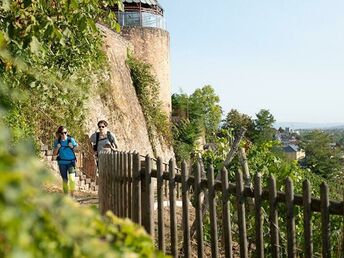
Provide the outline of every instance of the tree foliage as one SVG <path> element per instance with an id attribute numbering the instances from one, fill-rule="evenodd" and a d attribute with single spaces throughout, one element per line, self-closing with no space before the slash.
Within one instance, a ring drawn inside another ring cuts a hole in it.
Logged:
<path id="1" fill-rule="evenodd" d="M 297 161 L 291 161 L 286 159 L 280 152 L 276 151 L 276 147 L 281 147 L 277 141 L 273 141 L 275 131 L 273 127 L 275 120 L 273 116 L 268 110 L 264 109 L 260 110 L 256 115 L 256 119 L 252 119 L 248 116 L 240 113 L 236 110 L 232 109 L 227 115 L 222 125 L 222 131 L 217 131 L 210 144 L 206 144 L 207 148 L 198 152 L 202 158 L 206 173 L 209 166 L 213 165 L 216 175 L 221 169 L 233 142 L 233 135 L 242 127 L 247 128 L 247 135 L 240 145 L 246 152 L 246 156 L 251 180 L 250 184 L 253 185 L 253 179 L 257 172 L 261 174 L 264 188 L 268 188 L 268 182 L 269 176 L 274 176 L 277 183 L 277 187 L 279 191 L 285 191 L 285 183 L 288 176 L 294 183 L 295 194 L 302 194 L 302 184 L 305 179 L 309 180 L 312 186 L 312 196 L 319 198 L 320 196 L 319 186 L 325 179 L 314 173 L 313 170 L 300 167 Z M 174 134 L 176 145 L 175 150 L 177 155 L 182 151 L 185 156 L 196 141 L 202 127 L 203 122 L 192 124 L 195 121 L 204 121 L 199 119 L 202 115 L 202 104 L 200 101 L 196 102 L 191 102 L 191 96 L 184 94 L 175 94 L 172 98 L 174 116 L 179 117 L 176 120 Z M 280 215 L 278 219 L 280 240 L 280 251 L 283 256 L 287 256 L 287 245 L 286 208 L 282 203 L 277 207 Z M 301 250 L 303 245 L 303 231 L 302 208 L 295 207 L 296 244 Z M 248 241 L 254 245 L 255 237 L 255 217 L 254 210 L 248 202 L 247 207 L 247 224 Z M 338 236 L 341 234 L 341 218 L 331 216 L 331 243 L 338 247 L 340 241 Z M 236 199 L 229 199 L 230 210 L 233 212 L 232 236 L 234 241 L 239 241 L 239 236 L 237 228 L 239 222 L 235 218 L 237 217 L 236 210 Z M 236 182 L 235 172 L 243 169 L 237 154 L 227 168 L 229 175 L 229 181 Z M 331 198 L 340 199 L 342 194 L 343 189 L 340 184 L 326 179 L 327 184 L 330 186 L 330 194 Z M 268 202 L 263 202 L 264 238 L 268 239 L 270 233 L 268 212 L 269 208 Z M 314 248 L 315 252 L 321 252 L 321 235 L 319 231 L 314 231 L 313 238 Z M 204 221 L 205 241 L 210 240 L 206 237 L 210 230 L 210 223 L 207 217 Z M 312 222 L 316 225 L 321 223 L 321 217 L 319 213 L 314 213 Z M 200 112 L 193 113 L 193 103 Z M 267 242 L 265 248 L 269 249 L 269 243 Z M 333 253 L 338 253 L 337 250 L 332 250 Z M 199 102 L 199 108 L 195 105 Z M 319 142 L 313 146 L 319 145 Z"/>
<path id="2" fill-rule="evenodd" d="M 220 99 L 218 95 L 215 92 L 212 86 L 207 85 L 199 89 L 196 89 L 194 93 L 190 95 L 189 108 L 189 119 L 192 121 L 199 121 L 200 125 L 205 131 L 205 137 L 208 142 L 212 140 L 214 135 L 217 131 L 221 120 L 222 110 L 221 106 L 219 105 Z"/>
<path id="3" fill-rule="evenodd" d="M 269 142 L 269 141 L 273 140 L 273 138 L 275 131 L 273 127 L 275 120 L 274 116 L 268 111 L 270 110 L 262 109 L 256 114 L 256 118 L 257 117 L 254 121 L 255 127 L 254 137 L 253 135 L 254 142 L 259 143 Z"/>
<path id="4" fill-rule="evenodd" d="M 82 133 L 85 110 L 84 104 L 89 92 L 89 86 L 94 80 L 101 81 L 103 72 L 106 62 L 105 56 L 102 50 L 102 37 L 96 25 L 97 21 L 106 21 L 113 26 L 118 28 L 114 14 L 108 10 L 106 6 L 122 3 L 117 0 L 89 0 L 73 1 L 67 0 L 56 1 L 46 0 L 14 1 L 4 0 L 0 6 L 0 80 L 8 87 L 0 92 L 2 104 L 11 109 L 7 116 L 7 122 L 10 127 L 20 131 L 22 125 L 26 127 L 17 138 L 34 137 L 38 140 L 45 133 L 44 121 L 50 120 L 55 124 L 65 124 L 77 132 Z M 12 117 L 17 117 L 17 122 L 13 121 Z"/>
<path id="5" fill-rule="evenodd" d="M 174 148 L 176 155 L 178 161 L 183 159 L 188 160 L 194 154 L 197 147 L 197 141 L 204 137 L 208 143 L 216 139 L 216 135 L 221 119 L 222 110 L 219 104 L 219 98 L 215 93 L 214 89 L 209 85 L 207 85 L 202 88 L 196 89 L 194 93 L 189 96 L 183 93 L 179 94 L 172 94 L 172 116 L 175 118 L 173 128 Z"/>
<path id="6" fill-rule="evenodd" d="M 249 116 L 245 114 L 241 113 L 237 110 L 235 109 L 231 109 L 228 113 L 222 124 L 222 128 L 234 130 L 234 133 L 238 133 L 242 127 L 246 129 L 245 138 L 252 142 L 252 137 L 254 133 L 255 125 L 253 119 Z"/>
<path id="7" fill-rule="evenodd" d="M 332 139 L 328 133 L 317 130 L 314 130 L 302 137 L 301 147 L 305 150 L 306 157 L 303 159 L 302 163 L 305 167 L 310 168 L 313 172 L 326 178 L 330 178 L 336 174 L 343 169 L 343 166 L 340 157 L 339 153 L 336 149 L 331 147 Z"/>
<path id="8" fill-rule="evenodd" d="M 273 128 L 273 124 L 275 120 L 273 116 L 269 111 L 270 110 L 262 109 L 256 114 L 256 119 L 252 119 L 250 116 L 240 113 L 237 109 L 233 109 L 228 112 L 226 117 L 223 121 L 222 128 L 229 129 L 233 129 L 235 133 L 239 131 L 242 127 L 246 129 L 245 138 L 247 140 L 251 143 L 253 142 L 259 144 L 263 144 L 272 140 L 275 132 Z"/>
<path id="9" fill-rule="evenodd" d="M 213 166 L 216 176 L 222 168 L 225 160 L 230 150 L 231 144 L 233 142 L 234 138 L 232 131 L 225 129 L 221 129 L 217 135 L 216 139 L 212 143 L 208 145 L 208 148 L 201 153 L 202 160 L 204 164 L 205 168 L 207 168 L 211 165 Z"/>

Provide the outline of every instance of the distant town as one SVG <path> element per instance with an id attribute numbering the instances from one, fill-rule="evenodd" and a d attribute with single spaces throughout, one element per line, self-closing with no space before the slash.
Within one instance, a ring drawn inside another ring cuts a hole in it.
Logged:
<path id="1" fill-rule="evenodd" d="M 290 160 L 301 160 L 307 156 L 303 147 L 305 143 L 305 138 L 312 132 L 317 131 L 329 136 L 330 141 L 325 144 L 329 146 L 318 146 L 318 149 L 325 147 L 330 149 L 337 153 L 341 153 L 341 158 L 344 159 L 344 125 L 331 125 L 331 126 L 323 124 L 307 124 L 299 123 L 299 125 L 304 125 L 297 129 L 292 129 L 289 127 L 284 127 L 286 128 L 279 127 L 276 131 L 275 139 L 282 144 L 282 150 L 285 156 Z M 308 125 L 308 128 L 301 128 Z"/>

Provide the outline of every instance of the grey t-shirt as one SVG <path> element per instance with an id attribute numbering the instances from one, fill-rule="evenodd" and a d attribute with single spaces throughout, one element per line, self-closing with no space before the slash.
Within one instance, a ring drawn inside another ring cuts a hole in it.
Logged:
<path id="1" fill-rule="evenodd" d="M 109 150 L 111 147 L 111 143 L 106 133 L 105 137 L 103 137 L 99 136 L 98 142 L 97 151 L 98 152 L 102 150 Z M 95 133 L 91 135 L 90 139 L 93 145 L 97 144 L 96 143 L 96 133 Z M 116 148 L 114 147 L 117 146 L 117 142 L 116 138 L 114 134 L 110 132 L 110 134 L 114 140 L 114 141 L 115 146 L 112 147 Z"/>

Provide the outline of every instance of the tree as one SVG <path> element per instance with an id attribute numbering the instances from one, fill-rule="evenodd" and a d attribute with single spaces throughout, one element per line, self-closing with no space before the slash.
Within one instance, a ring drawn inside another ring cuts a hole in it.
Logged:
<path id="1" fill-rule="evenodd" d="M 221 120 L 222 110 L 221 106 L 219 105 L 220 99 L 215 93 L 214 89 L 209 84 L 200 89 L 196 89 L 194 93 L 189 97 L 189 105 L 190 111 L 189 115 L 190 121 L 196 120 L 200 122 L 201 126 L 204 128 L 205 132 L 206 140 L 210 142 L 212 138 L 213 140 L 214 135 L 218 129 Z"/>
<path id="2" fill-rule="evenodd" d="M 257 115 L 256 113 L 256 117 L 258 117 L 254 120 L 255 128 L 254 137 L 253 137 L 255 142 L 259 144 L 259 143 L 263 143 L 272 140 L 274 135 L 275 131 L 273 127 L 273 123 L 275 122 L 275 118 L 274 117 L 269 111 L 265 109 L 261 109 Z"/>
<path id="3" fill-rule="evenodd" d="M 172 116 L 177 117 L 180 119 L 188 119 L 189 115 L 189 97 L 187 94 L 183 93 L 180 94 L 174 93 L 171 98 L 172 100 Z"/>
<path id="4" fill-rule="evenodd" d="M 252 136 L 254 132 L 254 122 L 251 118 L 251 117 L 245 114 L 243 114 L 239 112 L 235 109 L 231 109 L 229 113 L 227 115 L 222 126 L 223 129 L 232 129 L 236 134 L 243 127 L 247 130 L 245 134 L 246 139 L 252 141 Z"/>
<path id="5" fill-rule="evenodd" d="M 302 164 L 313 172 L 322 176 L 326 178 L 329 178 L 337 174 L 342 168 L 340 159 L 339 152 L 331 147 L 332 139 L 330 135 L 326 133 L 319 130 L 314 130 L 304 136 L 301 141 L 300 145 L 305 151 L 306 157 L 302 160 Z"/>
<path id="6" fill-rule="evenodd" d="M 172 112 L 174 119 L 173 129 L 174 147 L 177 160 L 180 161 L 184 159 L 188 160 L 194 151 L 198 141 L 205 133 L 205 137 L 208 142 L 214 140 L 221 120 L 222 109 L 219 105 L 219 98 L 215 93 L 214 89 L 208 85 L 200 89 L 196 89 L 194 93 L 189 96 L 183 93 L 179 94 L 172 94 Z"/>
<path id="7" fill-rule="evenodd" d="M 279 127 L 278 132 L 280 133 L 284 133 L 286 131 L 281 127 Z"/>

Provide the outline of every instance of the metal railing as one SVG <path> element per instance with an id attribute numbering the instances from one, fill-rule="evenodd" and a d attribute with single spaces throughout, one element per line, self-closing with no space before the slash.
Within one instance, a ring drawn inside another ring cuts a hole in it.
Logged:
<path id="1" fill-rule="evenodd" d="M 148 12 L 117 12 L 116 14 L 119 24 L 123 27 L 131 27 L 135 26 L 146 27 L 166 29 L 164 17 L 160 15 Z"/>

